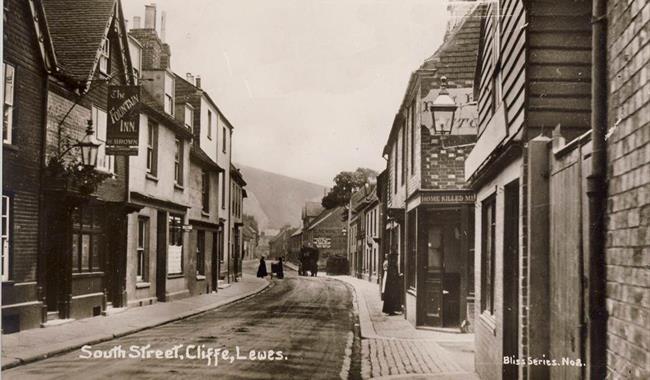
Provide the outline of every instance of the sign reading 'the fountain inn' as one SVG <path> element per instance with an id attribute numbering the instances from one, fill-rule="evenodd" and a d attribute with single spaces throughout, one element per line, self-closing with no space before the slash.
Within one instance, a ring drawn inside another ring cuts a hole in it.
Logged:
<path id="1" fill-rule="evenodd" d="M 108 105 L 106 147 L 106 153 L 113 155 L 138 155 L 139 131 L 139 118 L 138 105 L 140 101 L 140 86 L 110 86 L 108 92 Z"/>

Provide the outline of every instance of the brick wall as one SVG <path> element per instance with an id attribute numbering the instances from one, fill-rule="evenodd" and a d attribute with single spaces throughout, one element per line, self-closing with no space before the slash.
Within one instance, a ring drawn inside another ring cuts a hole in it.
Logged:
<path id="1" fill-rule="evenodd" d="M 608 4 L 609 20 L 608 40 L 610 88 L 609 101 L 609 126 L 618 125 L 608 140 L 608 212 L 606 253 L 607 257 L 608 357 L 607 363 L 611 378 L 650 378 L 649 362 L 650 358 L 650 214 L 650 86 L 648 79 L 650 73 L 648 33 L 650 29 L 650 4 L 643 1 L 610 0 Z"/>
<path id="2" fill-rule="evenodd" d="M 452 135 L 446 136 L 432 135 L 427 127 L 421 127 L 421 181 L 423 189 L 447 189 L 451 190 L 462 189 L 466 189 L 467 187 L 464 177 L 464 162 L 467 156 L 470 152 L 473 146 L 462 146 L 476 141 L 476 136 L 472 135 Z"/>

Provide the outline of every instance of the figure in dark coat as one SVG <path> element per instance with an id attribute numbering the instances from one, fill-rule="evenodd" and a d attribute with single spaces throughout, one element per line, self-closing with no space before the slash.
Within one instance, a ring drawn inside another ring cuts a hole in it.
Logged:
<path id="1" fill-rule="evenodd" d="M 283 274 L 283 260 L 281 256 L 277 264 L 277 275 L 278 279 L 283 279 L 284 275 Z"/>
<path id="2" fill-rule="evenodd" d="M 268 274 L 265 261 L 263 255 L 260 259 L 260 263 L 258 268 L 257 275 L 258 278 L 263 278 L 267 276 Z"/>

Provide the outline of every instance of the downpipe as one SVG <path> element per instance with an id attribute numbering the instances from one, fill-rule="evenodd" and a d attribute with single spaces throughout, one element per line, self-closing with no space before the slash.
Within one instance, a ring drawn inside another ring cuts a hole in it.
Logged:
<path id="1" fill-rule="evenodd" d="M 593 0 L 592 7 L 592 50 L 591 113 L 592 165 L 590 175 L 587 179 L 587 192 L 589 203 L 589 234 L 590 248 L 588 254 L 588 287 L 589 291 L 588 308 L 588 351 L 587 355 L 588 369 L 587 378 L 595 380 L 605 379 L 607 375 L 607 328 L 606 285 L 605 232 L 605 217 L 607 196 L 606 181 L 607 150 L 605 137 L 607 132 L 607 107 L 608 103 L 607 62 L 607 0 Z"/>

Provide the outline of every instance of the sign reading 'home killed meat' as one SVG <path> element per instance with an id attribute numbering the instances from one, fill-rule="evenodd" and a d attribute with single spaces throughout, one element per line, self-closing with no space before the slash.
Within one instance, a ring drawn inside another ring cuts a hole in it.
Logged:
<path id="1" fill-rule="evenodd" d="M 109 86 L 108 93 L 108 102 L 106 148 L 106 153 L 113 155 L 137 155 L 139 140 L 139 116 L 138 107 L 140 100 L 140 86 Z"/>

